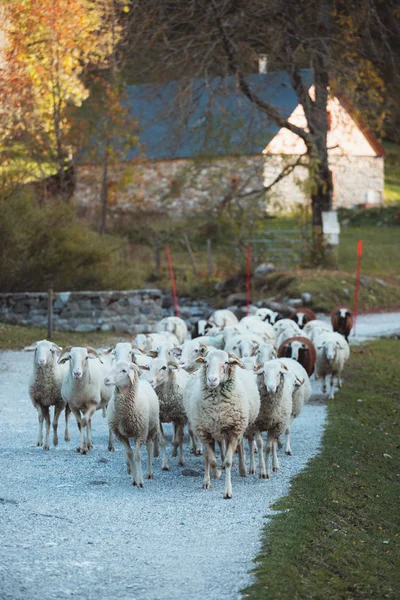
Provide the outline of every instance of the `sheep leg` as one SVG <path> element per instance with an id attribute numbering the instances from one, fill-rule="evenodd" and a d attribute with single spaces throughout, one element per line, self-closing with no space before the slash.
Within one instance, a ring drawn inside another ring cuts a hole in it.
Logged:
<path id="1" fill-rule="evenodd" d="M 203 489 L 207 489 L 211 488 L 210 471 L 210 462 L 209 457 L 210 455 L 209 446 L 206 442 L 205 461 L 205 474 L 203 482 Z"/>
<path id="2" fill-rule="evenodd" d="M 114 443 L 113 438 L 112 432 L 110 428 L 109 431 L 108 447 L 108 451 L 113 452 L 115 451 Z"/>
<path id="3" fill-rule="evenodd" d="M 155 436 L 153 440 L 153 455 L 155 458 L 159 457 L 159 443 L 158 436 Z"/>
<path id="4" fill-rule="evenodd" d="M 165 471 L 169 471 L 170 469 L 169 463 L 166 451 L 166 441 L 162 427 L 161 422 L 160 424 L 160 431 L 159 436 L 161 448 L 162 456 L 162 470 Z"/>
<path id="5" fill-rule="evenodd" d="M 91 418 L 89 418 L 87 422 L 87 428 L 86 426 L 87 434 L 87 446 L 89 450 L 93 448 L 93 446 L 91 434 Z"/>
<path id="6" fill-rule="evenodd" d="M 238 447 L 239 463 L 239 473 L 241 477 L 246 477 L 246 469 L 245 454 L 244 443 L 243 438 L 239 443 L 237 449 Z"/>
<path id="7" fill-rule="evenodd" d="M 38 416 L 38 429 L 37 446 L 42 446 L 43 444 L 43 422 L 44 420 L 43 413 L 42 409 L 40 405 L 37 405 L 36 408 L 37 408 Z"/>
<path id="8" fill-rule="evenodd" d="M 49 407 L 43 405 L 42 409 L 43 415 L 45 422 L 46 429 L 45 436 L 44 450 L 49 450 L 49 446 L 50 426 L 50 416 Z"/>
<path id="9" fill-rule="evenodd" d="M 225 468 L 224 465 L 226 450 L 226 444 L 224 439 L 222 442 L 218 442 L 219 447 L 220 451 L 221 459 L 223 466 L 223 468 Z"/>
<path id="10" fill-rule="evenodd" d="M 129 442 L 129 439 L 116 433 L 117 439 L 122 443 L 125 448 L 126 452 L 126 461 L 127 471 L 128 475 L 132 475 L 132 485 L 135 486 L 137 485 L 136 478 L 133 453 L 132 449 Z"/>
<path id="11" fill-rule="evenodd" d="M 266 468 L 264 459 L 263 446 L 263 439 L 261 433 L 257 433 L 256 437 L 256 441 L 258 449 L 259 465 L 259 479 L 263 479 L 267 478 Z"/>
<path id="12" fill-rule="evenodd" d="M 94 413 L 95 412 L 97 407 L 95 404 L 91 404 L 84 415 L 82 422 L 83 425 L 86 425 L 87 435 L 87 446 L 88 450 L 92 449 L 93 447 L 92 439 L 91 434 L 91 418 Z"/>
<path id="13" fill-rule="evenodd" d="M 254 456 L 255 448 L 254 437 L 252 436 L 248 436 L 248 441 L 250 457 L 250 463 L 249 474 L 254 474 L 256 473 Z"/>
<path id="14" fill-rule="evenodd" d="M 292 455 L 292 452 L 290 443 L 290 439 L 291 425 L 288 425 L 285 431 L 286 441 L 285 451 L 286 455 Z"/>
<path id="15" fill-rule="evenodd" d="M 270 433 L 268 432 L 267 442 L 266 451 L 266 478 L 269 479 L 270 477 L 270 457 L 272 446 L 272 437 Z"/>
<path id="16" fill-rule="evenodd" d="M 54 412 L 54 416 L 52 425 L 53 429 L 53 445 L 56 446 L 58 445 L 58 433 L 57 435 L 58 429 L 58 425 L 59 417 L 63 409 L 63 405 L 55 405 Z"/>
<path id="17" fill-rule="evenodd" d="M 323 393 L 326 393 L 327 389 L 326 382 L 326 377 L 324 374 L 322 377 L 322 389 Z"/>
<path id="18" fill-rule="evenodd" d="M 225 484 L 224 499 L 232 499 L 232 491 L 231 474 L 233 458 L 233 454 L 237 446 L 238 442 L 237 438 L 231 437 L 228 441 L 226 450 L 225 461 L 224 460 L 225 468 Z"/>
<path id="19" fill-rule="evenodd" d="M 79 431 L 80 431 L 80 440 L 79 445 L 76 450 L 82 454 L 86 454 L 87 450 L 85 442 L 84 427 L 82 426 L 80 410 L 75 408 L 71 409 L 76 419 Z"/>
<path id="20" fill-rule="evenodd" d="M 221 474 L 217 467 L 217 462 L 214 451 L 213 444 L 214 446 L 214 441 L 210 442 L 206 442 L 205 459 L 205 475 L 203 483 L 203 488 L 207 489 L 211 487 L 210 474 L 210 467 L 211 467 L 214 478 L 219 478 Z"/>
<path id="21" fill-rule="evenodd" d="M 178 445 L 176 441 L 177 437 L 177 429 L 178 427 L 176 423 L 174 421 L 173 425 L 173 429 L 172 448 L 173 446 L 172 453 L 172 457 L 176 457 L 178 453 L 177 450 Z"/>
<path id="22" fill-rule="evenodd" d="M 135 443 L 135 460 L 136 472 L 137 476 L 136 478 L 137 484 L 139 488 L 144 488 L 144 483 L 141 462 L 141 449 L 142 441 L 141 439 L 137 439 Z"/>
<path id="23" fill-rule="evenodd" d="M 190 453 L 198 456 L 202 455 L 203 451 L 202 450 L 202 446 L 201 442 L 197 439 L 193 431 L 190 426 L 188 426 L 189 430 L 189 434 L 191 439 L 191 446 Z"/>
<path id="24" fill-rule="evenodd" d="M 275 436 L 272 440 L 273 461 L 273 472 L 278 472 L 279 470 L 279 464 L 277 452 L 277 445 Z"/>
<path id="25" fill-rule="evenodd" d="M 178 466 L 184 466 L 183 453 L 183 430 L 184 426 L 180 423 L 177 423 L 175 429 L 175 434 L 173 442 L 174 450 L 172 455 L 177 457 L 178 453 L 178 446 L 179 448 L 179 455 Z"/>
<path id="26" fill-rule="evenodd" d="M 71 410 L 68 403 L 67 405 L 66 403 L 65 410 L 65 431 L 64 438 L 66 442 L 70 442 L 69 422 L 70 418 Z"/>
<path id="27" fill-rule="evenodd" d="M 147 454 L 147 474 L 146 478 L 148 479 L 152 479 L 154 478 L 152 468 L 152 460 L 153 444 L 153 440 L 149 437 L 146 442 Z"/>

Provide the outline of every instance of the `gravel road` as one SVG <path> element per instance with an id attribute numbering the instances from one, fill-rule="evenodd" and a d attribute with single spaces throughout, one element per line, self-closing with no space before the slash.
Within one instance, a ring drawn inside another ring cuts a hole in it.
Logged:
<path id="1" fill-rule="evenodd" d="M 292 445 L 294 455 L 288 458 L 280 453 L 281 471 L 268 481 L 260 481 L 252 475 L 242 480 L 235 469 L 232 477 L 234 498 L 229 501 L 223 499 L 224 476 L 209 490 L 202 490 L 203 458 L 190 456 L 187 444 L 184 452 L 187 462 L 184 469 L 176 467 L 176 459 L 171 459 L 171 473 L 161 472 L 161 458 L 155 459 L 155 479 L 145 483 L 145 490 L 133 489 L 125 469 L 125 453 L 118 444 L 115 454 L 108 453 L 106 420 L 97 412 L 93 425 L 94 450 L 86 457 L 73 452 L 79 438 L 73 416 L 71 420 L 71 444 L 63 441 L 64 418 L 60 419 L 59 446 L 47 452 L 36 446 L 37 417 L 26 389 L 33 355 L 20 352 L 2 352 L 0 359 L 0 600 L 44 600 L 73 597 L 86 600 L 169 600 L 182 598 L 219 600 L 239 597 L 239 590 L 251 582 L 252 561 L 259 549 L 261 531 L 273 503 L 288 492 L 291 478 L 305 467 L 308 460 L 318 452 L 325 420 L 325 408 L 321 405 L 307 405 L 293 426 Z M 195 471 L 190 477 L 182 475 L 188 469 Z"/>

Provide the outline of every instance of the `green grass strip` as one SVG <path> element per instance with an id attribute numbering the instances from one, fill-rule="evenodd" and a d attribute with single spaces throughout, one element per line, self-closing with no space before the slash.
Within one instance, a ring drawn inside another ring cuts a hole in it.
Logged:
<path id="1" fill-rule="evenodd" d="M 347 368 L 344 388 L 328 405 L 328 420 L 320 455 L 312 460 L 308 468 L 294 479 L 290 494 L 274 505 L 274 509 L 282 511 L 274 515 L 264 531 L 261 554 L 256 558 L 255 583 L 244 591 L 244 597 L 252 599 L 295 599 L 395 600 L 400 598 L 400 462 L 399 458 L 400 358 L 400 343 L 394 340 L 381 340 L 352 349 L 352 358 Z"/>

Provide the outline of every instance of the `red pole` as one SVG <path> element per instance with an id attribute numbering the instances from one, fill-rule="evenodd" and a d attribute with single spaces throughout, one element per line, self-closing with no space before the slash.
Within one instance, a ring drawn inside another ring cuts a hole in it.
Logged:
<path id="1" fill-rule="evenodd" d="M 362 252 L 363 245 L 363 241 L 359 239 L 358 244 L 357 266 L 356 277 L 355 299 L 354 310 L 354 327 L 353 329 L 354 333 L 354 337 L 356 334 L 356 322 L 358 311 L 359 286 L 360 284 L 360 268 Z"/>
<path id="2" fill-rule="evenodd" d="M 249 315 L 250 311 L 250 300 L 251 302 L 250 294 L 251 272 L 251 247 L 252 246 L 248 245 L 247 250 L 247 266 L 246 287 L 246 314 Z"/>
<path id="3" fill-rule="evenodd" d="M 175 316 L 179 317 L 180 315 L 179 307 L 178 302 L 176 290 L 175 280 L 173 270 L 172 264 L 169 247 L 167 245 L 166 247 L 166 251 L 168 264 L 172 290 L 173 294 L 174 303 L 175 311 Z"/>

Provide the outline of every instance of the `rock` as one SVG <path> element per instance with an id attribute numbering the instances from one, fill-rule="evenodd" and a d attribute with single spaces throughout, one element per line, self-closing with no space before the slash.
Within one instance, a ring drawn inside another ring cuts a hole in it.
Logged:
<path id="1" fill-rule="evenodd" d="M 350 294 L 349 290 L 347 289 L 349 288 L 343 288 L 343 293 L 347 296 L 351 295 Z"/>
<path id="2" fill-rule="evenodd" d="M 263 263 L 259 265 L 254 269 L 254 277 L 258 278 L 262 278 L 271 273 L 276 271 L 276 266 L 272 263 Z"/>
<path id="3" fill-rule="evenodd" d="M 312 294 L 307 292 L 303 292 L 301 295 L 301 297 L 303 301 L 306 305 L 311 303 L 312 298 Z"/>
<path id="4" fill-rule="evenodd" d="M 303 301 L 301 298 L 298 298 L 294 299 L 289 299 L 287 303 L 291 306 L 295 308 L 298 308 L 302 306 L 303 305 Z"/>
<path id="5" fill-rule="evenodd" d="M 233 293 L 228 296 L 226 302 L 226 306 L 234 305 L 241 306 L 245 305 L 247 300 L 246 293 Z"/>
<path id="6" fill-rule="evenodd" d="M 84 333 L 87 332 L 92 332 L 97 330 L 97 325 L 95 324 L 83 323 L 76 325 L 75 331 L 78 332 Z"/>
<path id="7" fill-rule="evenodd" d="M 201 473 L 192 469 L 185 469 L 181 471 L 181 475 L 185 476 L 194 477 L 200 477 L 201 475 Z"/>
<path id="8" fill-rule="evenodd" d="M 381 285 L 385 287 L 387 287 L 388 284 L 383 280 L 379 278 L 375 278 L 375 281 Z"/>

